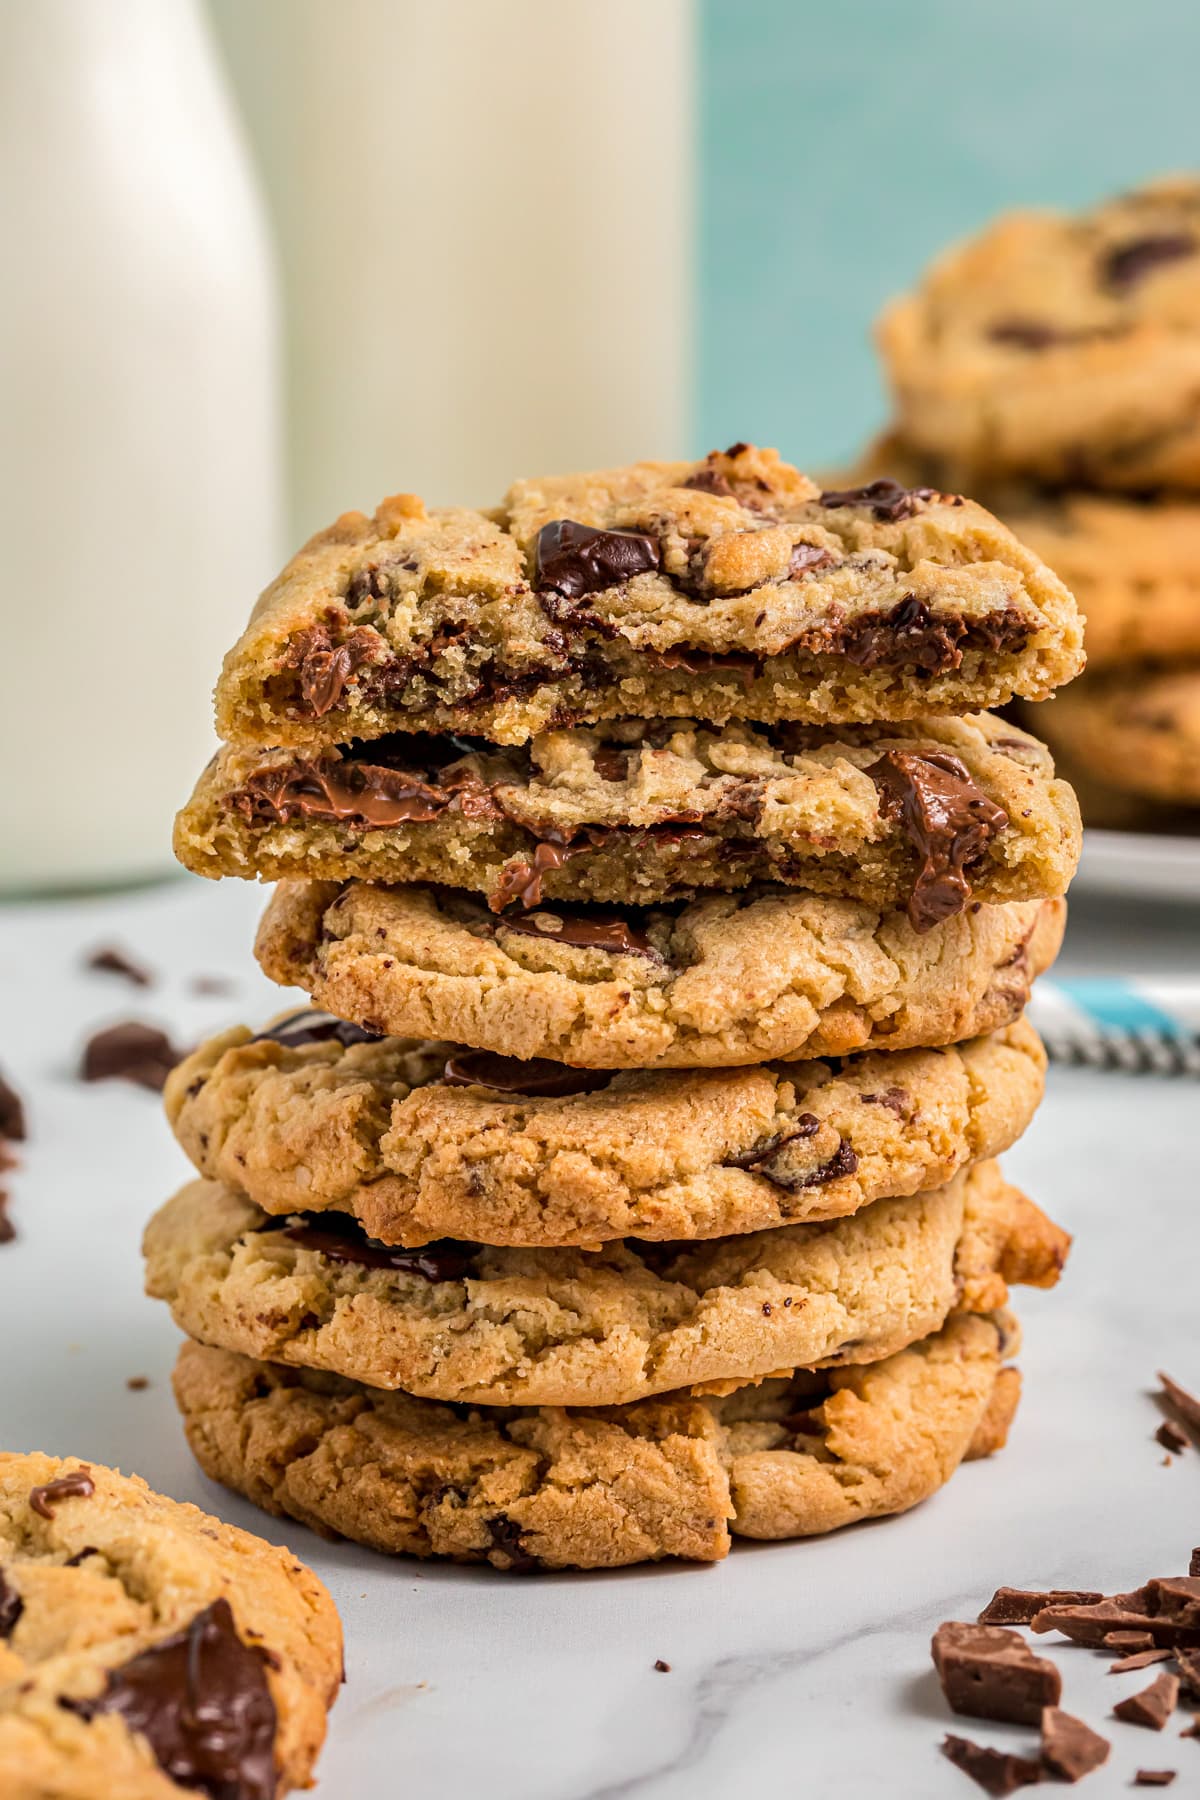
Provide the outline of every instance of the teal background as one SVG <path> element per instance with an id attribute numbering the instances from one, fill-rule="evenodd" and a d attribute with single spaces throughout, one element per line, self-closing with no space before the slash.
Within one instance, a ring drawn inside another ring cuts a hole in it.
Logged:
<path id="1" fill-rule="evenodd" d="M 885 298 L 909 285 L 931 254 L 1007 206 L 1029 204 L 1079 206 L 1155 173 L 1200 166 L 1200 7 L 1192 0 L 1001 0 L 926 0 L 812 4 L 805 0 L 699 0 L 700 165 L 698 371 L 694 438 L 704 449 L 743 437 L 777 446 L 804 467 L 827 465 L 849 456 L 886 417 L 886 399 L 870 341 L 871 320 Z"/>

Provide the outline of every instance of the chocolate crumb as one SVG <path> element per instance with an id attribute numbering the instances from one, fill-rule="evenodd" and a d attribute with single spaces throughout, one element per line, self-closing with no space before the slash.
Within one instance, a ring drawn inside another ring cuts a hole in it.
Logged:
<path id="1" fill-rule="evenodd" d="M 89 1082 L 108 1079 L 124 1079 L 160 1093 L 168 1074 L 187 1053 L 174 1047 L 162 1030 L 131 1019 L 95 1033 L 85 1047 L 80 1070 L 81 1079 Z"/>
<path id="2" fill-rule="evenodd" d="M 992 1796 L 1005 1796 L 1024 1786 L 1036 1784 L 1042 1777 L 1042 1768 L 1039 1761 L 985 1747 L 952 1734 L 946 1734 L 941 1747 L 944 1755 Z"/>
<path id="3" fill-rule="evenodd" d="M 1001 1625 L 1029 1625 L 1038 1612 L 1051 1605 L 1094 1605 L 1105 1597 L 1099 1592 L 1092 1590 L 1025 1590 L 1009 1587 L 999 1587 L 978 1618 L 978 1623 Z"/>
<path id="4" fill-rule="evenodd" d="M 1157 1770 L 1139 1769 L 1136 1773 L 1134 1779 L 1134 1785 L 1144 1787 L 1160 1787 L 1170 1785 L 1176 1777 L 1176 1770 Z"/>
<path id="5" fill-rule="evenodd" d="M 26 1136 L 26 1121 L 23 1103 L 20 1096 L 0 1073 L 0 1139 L 8 1139 L 14 1141 L 23 1141 Z"/>
<path id="6" fill-rule="evenodd" d="M 1175 1454 L 1179 1454 L 1189 1446 L 1190 1440 L 1184 1431 L 1171 1420 L 1164 1420 L 1157 1429 L 1155 1436 L 1160 1445 Z"/>
<path id="7" fill-rule="evenodd" d="M 655 1671 L 660 1672 L 671 1672 L 671 1664 L 661 1659 L 657 1659 L 653 1666 Z"/>
<path id="8" fill-rule="evenodd" d="M 148 970 L 131 959 L 117 946 L 105 946 L 94 951 L 88 956 L 86 965 L 89 970 L 114 974 L 139 987 L 147 987 L 153 984 L 153 977 Z"/>
<path id="9" fill-rule="evenodd" d="M 146 1391 L 151 1385 L 148 1377 L 140 1375 L 128 1377 L 125 1384 L 128 1390 L 135 1392 Z"/>
<path id="10" fill-rule="evenodd" d="M 1055 1707 L 1061 1697 L 1061 1676 L 1053 1663 L 1034 1654 L 1017 1632 L 997 1626 L 948 1621 L 939 1626 L 932 1641 L 932 1657 L 946 1698 L 953 1711 L 983 1718 L 1039 1725 L 1046 1707 Z"/>
<path id="11" fill-rule="evenodd" d="M 1147 1688 L 1115 1704 L 1113 1710 L 1114 1715 L 1123 1721 L 1154 1730 L 1162 1730 L 1177 1704 L 1180 1684 L 1176 1675 L 1163 1670 Z"/>
<path id="12" fill-rule="evenodd" d="M 1043 1766 L 1060 1779 L 1074 1783 L 1107 1761 L 1111 1747 L 1111 1743 L 1081 1720 L 1054 1706 L 1047 1706 L 1041 1720 L 1041 1759 Z"/>

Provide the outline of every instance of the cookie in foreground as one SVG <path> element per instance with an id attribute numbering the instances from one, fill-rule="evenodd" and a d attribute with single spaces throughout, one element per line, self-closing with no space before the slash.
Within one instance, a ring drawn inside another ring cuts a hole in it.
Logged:
<path id="1" fill-rule="evenodd" d="M 427 508 L 413 495 L 395 495 L 370 515 L 349 512 L 305 545 L 259 601 L 243 636 L 227 658 L 217 690 L 217 734 L 236 744 L 323 746 L 413 729 L 467 732 L 514 745 L 549 727 L 628 715 L 807 721 L 895 719 L 931 711 L 959 712 L 1048 694 L 1081 667 L 1079 618 L 1070 594 L 1054 574 L 981 507 L 956 495 L 888 486 L 825 492 L 771 451 L 740 444 L 695 463 L 638 463 L 625 468 L 515 483 L 495 512 Z"/>
<path id="2" fill-rule="evenodd" d="M 230 1800 L 267 1800 L 309 1782 L 342 1674 L 341 1624 L 323 1585 L 287 1551 L 152 1491 L 140 1478 L 74 1459 L 0 1453 L 0 1789 L 8 1800 L 88 1800 L 109 1792 L 123 1800 L 162 1800 L 198 1790 Z"/>
<path id="3" fill-rule="evenodd" d="M 732 1533 L 766 1540 L 809 1536 L 910 1508 L 932 1495 L 964 1460 L 1002 1448 L 1019 1394 L 1019 1377 L 1004 1361 L 1016 1348 L 1015 1324 L 1001 1315 L 956 1317 L 940 1332 L 878 1364 L 769 1381 L 719 1397 L 677 1395 L 612 1410 L 466 1410 L 187 1343 L 176 1367 L 175 1390 L 191 1449 L 205 1472 L 271 1512 L 390 1553 L 489 1563 L 502 1570 L 600 1569 L 671 1558 L 713 1563 L 727 1554 Z"/>

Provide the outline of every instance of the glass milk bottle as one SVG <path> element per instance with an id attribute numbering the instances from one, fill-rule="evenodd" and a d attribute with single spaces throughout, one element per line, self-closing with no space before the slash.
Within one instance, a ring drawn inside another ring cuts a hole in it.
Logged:
<path id="1" fill-rule="evenodd" d="M 0 216 L 4 224 L 4 273 L 0 288 L 0 585 L 3 700 L 0 704 L 0 890 L 103 885 L 156 875 L 170 868 L 171 818 L 213 748 L 210 693 L 221 659 L 280 557 L 280 507 L 274 276 L 257 194 L 205 21 L 195 0 L 21 0 L 0 9 Z"/>

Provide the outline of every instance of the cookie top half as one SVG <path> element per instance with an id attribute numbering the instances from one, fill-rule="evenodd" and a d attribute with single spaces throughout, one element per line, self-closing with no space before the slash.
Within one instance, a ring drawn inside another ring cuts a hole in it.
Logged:
<path id="1" fill-rule="evenodd" d="M 162 1800 L 198 1792 L 231 1800 L 271 1800 L 291 1788 L 307 1786 L 342 1673 L 341 1630 L 332 1602 L 321 1583 L 288 1552 L 151 1490 L 140 1478 L 74 1459 L 0 1453 L 0 1789 L 5 1796 L 87 1800 L 109 1792 L 126 1800 Z"/>
<path id="2" fill-rule="evenodd" d="M 892 385 L 900 428 L 917 450 L 945 457 L 976 479 L 1014 473 L 1066 485 L 1137 491 L 1161 486 L 1200 489 L 1200 179 L 1188 176 L 1161 180 L 1075 216 L 1032 210 L 1003 215 L 979 235 L 936 260 L 914 292 L 894 302 L 879 320 L 878 339 Z"/>
<path id="3" fill-rule="evenodd" d="M 517 482 L 495 510 L 435 509 L 406 494 L 384 501 L 372 516 L 350 512 L 305 545 L 261 599 L 216 688 L 218 735 L 239 746 L 323 746 L 405 730 L 450 730 L 515 745 L 548 727 L 626 716 L 811 721 L 893 719 L 1043 697 L 1081 668 L 1081 625 L 1072 597 L 1057 577 L 986 511 L 963 497 L 886 483 L 826 492 L 772 452 L 740 444 L 695 463 L 646 462 L 615 470 Z"/>

